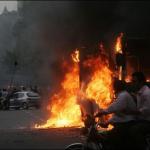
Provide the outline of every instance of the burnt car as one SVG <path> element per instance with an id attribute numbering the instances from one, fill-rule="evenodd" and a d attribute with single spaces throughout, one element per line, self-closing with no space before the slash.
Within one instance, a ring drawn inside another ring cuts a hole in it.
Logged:
<path id="1" fill-rule="evenodd" d="M 20 109 L 20 108 L 24 109 L 28 109 L 30 107 L 36 107 L 37 109 L 41 107 L 41 98 L 39 94 L 31 91 L 20 91 L 22 92 L 17 92 L 13 94 L 11 98 L 9 100 L 9 107 L 11 108 Z"/>

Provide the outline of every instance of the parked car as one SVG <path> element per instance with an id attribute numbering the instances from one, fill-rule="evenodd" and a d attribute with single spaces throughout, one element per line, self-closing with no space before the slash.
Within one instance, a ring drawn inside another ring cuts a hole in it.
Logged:
<path id="1" fill-rule="evenodd" d="M 39 94 L 31 91 L 20 91 L 22 92 L 17 92 L 13 94 L 9 101 L 9 106 L 10 108 L 21 109 L 19 108 L 28 109 L 30 107 L 36 107 L 37 109 L 40 108 L 41 104 L 41 98 Z"/>

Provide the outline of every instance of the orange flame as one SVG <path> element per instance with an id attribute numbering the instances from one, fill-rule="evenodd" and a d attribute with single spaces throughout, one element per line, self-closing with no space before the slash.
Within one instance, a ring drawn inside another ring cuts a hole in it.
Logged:
<path id="1" fill-rule="evenodd" d="M 80 106 L 76 104 L 77 95 L 79 88 L 79 68 L 78 63 L 73 63 L 72 66 L 70 65 L 67 66 L 71 66 L 66 74 L 62 83 L 61 82 L 61 87 L 60 91 L 52 96 L 50 105 L 52 106 L 50 117 L 44 125 L 37 125 L 34 127 L 39 128 L 58 127 L 62 127 L 79 126 L 83 126 L 83 124 L 81 120 L 81 115 Z M 76 49 L 71 55 L 73 62 L 79 62 L 79 51 Z"/>
<path id="2" fill-rule="evenodd" d="M 124 53 L 122 51 L 122 41 L 123 33 L 119 33 L 121 34 L 117 37 L 115 48 L 115 52 L 118 53 L 122 53 L 120 54 Z"/>
<path id="3" fill-rule="evenodd" d="M 111 86 L 111 72 L 108 67 L 108 64 L 100 57 L 92 58 L 92 57 L 87 60 L 82 64 L 86 67 L 87 66 L 91 68 L 92 73 L 90 78 L 90 82 L 86 85 L 85 91 L 79 90 L 80 86 L 79 82 L 79 64 L 77 63 L 73 63 L 71 66 L 69 63 L 69 70 L 66 74 L 61 84 L 61 88 L 60 91 L 52 96 L 50 106 L 51 104 L 51 113 L 49 118 L 45 124 L 41 125 L 35 125 L 35 128 L 39 128 L 58 127 L 66 127 L 79 126 L 79 127 L 83 126 L 83 123 L 81 118 L 81 114 L 80 107 L 77 103 L 77 99 L 79 95 L 79 91 L 81 97 L 91 98 L 102 108 L 106 107 L 110 104 L 111 100 L 111 95 L 112 91 Z M 74 62 L 80 62 L 79 57 L 79 52 L 77 49 L 71 56 Z"/>
<path id="4" fill-rule="evenodd" d="M 148 82 L 150 82 L 150 79 L 145 80 Z"/>
<path id="5" fill-rule="evenodd" d="M 125 82 L 129 83 L 127 82 L 131 82 L 131 77 L 130 76 L 126 76 L 125 81 Z"/>
<path id="6" fill-rule="evenodd" d="M 87 86 L 86 93 L 87 97 L 96 101 L 96 102 L 101 108 L 105 108 L 110 104 L 111 100 L 112 86 L 111 88 L 112 79 L 111 77 L 112 73 L 109 69 L 107 65 L 107 62 L 103 62 L 101 61 L 101 57 L 96 57 L 98 58 L 93 58 L 86 61 L 85 64 L 86 65 L 90 65 L 92 68 L 92 73 L 91 80 L 88 84 Z"/>
<path id="7" fill-rule="evenodd" d="M 77 48 L 74 52 L 74 53 L 71 54 L 73 62 L 74 61 L 75 62 L 79 62 L 80 61 L 79 56 L 79 50 Z"/>
<path id="8" fill-rule="evenodd" d="M 115 53 L 118 53 L 123 54 L 122 47 L 122 43 L 123 33 L 119 33 L 121 34 L 117 37 L 115 48 Z M 119 66 L 118 70 L 119 68 L 118 72 L 118 76 L 119 80 L 122 80 L 122 75 L 123 69 L 122 71 L 122 66 Z"/>

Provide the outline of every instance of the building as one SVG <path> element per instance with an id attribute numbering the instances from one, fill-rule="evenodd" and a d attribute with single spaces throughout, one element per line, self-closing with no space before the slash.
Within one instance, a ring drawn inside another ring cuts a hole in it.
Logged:
<path id="1" fill-rule="evenodd" d="M 14 27 L 18 19 L 18 13 L 15 11 L 9 11 L 8 12 L 7 7 L 5 7 L 1 15 L 0 13 L 0 61 L 1 59 L 0 64 L 1 75 L 0 80 L 0 86 L 7 85 L 10 83 L 11 77 L 10 72 L 12 72 L 12 68 L 10 67 L 12 62 L 10 61 L 12 61 L 11 57 L 16 44 L 16 39 L 14 37 L 14 31 L 13 33 Z M 9 55 L 11 58 L 8 59 Z"/>

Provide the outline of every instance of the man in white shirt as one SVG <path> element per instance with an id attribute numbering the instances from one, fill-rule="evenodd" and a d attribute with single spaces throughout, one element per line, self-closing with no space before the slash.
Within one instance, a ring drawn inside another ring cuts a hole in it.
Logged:
<path id="1" fill-rule="evenodd" d="M 137 98 L 137 119 L 136 124 L 132 127 L 130 132 L 132 136 L 133 136 L 135 140 L 135 145 L 137 145 L 136 143 L 139 143 L 138 148 L 139 149 L 144 149 L 145 144 L 146 140 L 145 137 L 149 132 L 150 134 L 150 89 L 146 84 L 146 79 L 143 73 L 141 72 L 136 72 L 132 74 L 132 80 L 133 86 L 136 92 Z"/>
<path id="2" fill-rule="evenodd" d="M 116 146 L 114 147 L 120 149 L 121 142 L 123 142 L 123 144 L 128 143 L 128 130 L 135 120 L 135 115 L 132 113 L 136 111 L 136 104 L 132 97 L 126 90 L 125 84 L 123 81 L 117 80 L 114 83 L 114 89 L 116 93 L 116 100 L 106 109 L 101 110 L 96 116 L 96 117 L 100 117 L 100 116 L 109 114 L 113 114 L 111 118 L 106 122 L 101 124 L 101 125 L 105 127 L 106 126 L 109 124 L 113 124 L 114 126 L 114 128 L 110 131 L 106 133 L 106 138 L 109 139 L 110 139 L 110 145 L 111 143 L 111 142 Z"/>
<path id="3" fill-rule="evenodd" d="M 115 101 L 107 108 L 105 109 L 101 109 L 99 113 L 95 116 L 107 115 L 108 114 L 113 114 L 111 118 L 106 122 L 112 124 L 124 123 L 135 120 L 135 115 L 134 117 L 133 112 L 136 112 L 137 110 L 135 101 L 134 101 L 132 96 L 126 91 L 125 87 L 125 83 L 123 81 L 117 80 L 119 81 L 115 81 L 114 85 L 114 89 L 116 93 L 116 97 L 117 97 Z"/>

